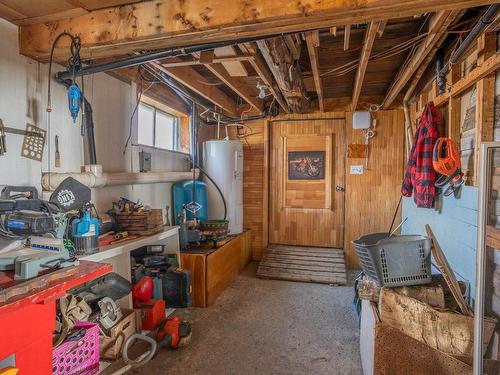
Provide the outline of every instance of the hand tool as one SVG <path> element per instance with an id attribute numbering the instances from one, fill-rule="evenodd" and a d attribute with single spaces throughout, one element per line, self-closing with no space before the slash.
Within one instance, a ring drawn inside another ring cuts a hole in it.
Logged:
<path id="1" fill-rule="evenodd" d="M 57 134 L 55 137 L 55 167 L 59 168 L 61 165 L 59 147 L 59 138 Z"/>
<path id="2" fill-rule="evenodd" d="M 463 177 L 463 173 L 461 169 L 461 163 L 460 154 L 458 149 L 449 137 L 440 137 L 434 145 L 433 154 L 433 169 L 441 175 L 435 182 L 435 186 L 442 189 L 445 196 L 448 196 L 458 191 L 465 181 Z"/>

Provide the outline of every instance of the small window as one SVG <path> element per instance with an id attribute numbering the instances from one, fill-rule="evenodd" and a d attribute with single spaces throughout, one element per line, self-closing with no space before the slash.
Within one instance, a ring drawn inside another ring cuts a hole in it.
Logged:
<path id="1" fill-rule="evenodd" d="M 177 151 L 181 151 L 179 148 L 179 118 L 154 107 L 140 102 L 138 110 L 138 143 L 141 145 L 149 146 L 161 149 Z"/>

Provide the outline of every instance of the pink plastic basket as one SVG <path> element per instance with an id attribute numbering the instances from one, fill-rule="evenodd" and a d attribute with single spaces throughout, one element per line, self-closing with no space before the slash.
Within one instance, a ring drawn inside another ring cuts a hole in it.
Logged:
<path id="1" fill-rule="evenodd" d="M 65 342 L 53 349 L 52 362 L 52 373 L 55 375 L 91 375 L 96 374 L 99 370 L 99 329 L 98 324 L 86 322 L 78 322 L 74 325 L 76 329 L 81 328 L 85 329 L 85 335 L 77 341 L 73 341 Z"/>

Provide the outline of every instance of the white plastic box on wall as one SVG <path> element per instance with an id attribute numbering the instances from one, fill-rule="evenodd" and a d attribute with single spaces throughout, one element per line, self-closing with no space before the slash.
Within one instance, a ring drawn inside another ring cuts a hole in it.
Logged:
<path id="1" fill-rule="evenodd" d="M 354 112 L 353 113 L 353 128 L 358 130 L 362 129 L 366 129 L 370 128 L 371 124 L 371 116 L 370 112 L 366 111 L 356 111 Z"/>

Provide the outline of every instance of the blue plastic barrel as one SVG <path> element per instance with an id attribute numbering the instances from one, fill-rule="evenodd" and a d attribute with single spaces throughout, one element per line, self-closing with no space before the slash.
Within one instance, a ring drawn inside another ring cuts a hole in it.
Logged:
<path id="1" fill-rule="evenodd" d="M 195 180 L 194 185 L 194 197 L 193 194 L 193 180 L 183 181 L 176 183 L 172 186 L 172 202 L 173 208 L 172 213 L 175 224 L 179 224 L 179 214 L 185 205 L 186 205 L 187 220 L 192 220 L 195 214 L 198 220 L 208 220 L 208 197 L 206 184 L 202 181 Z"/>

